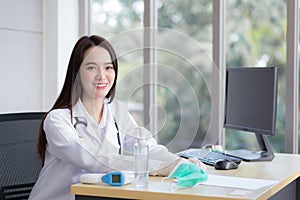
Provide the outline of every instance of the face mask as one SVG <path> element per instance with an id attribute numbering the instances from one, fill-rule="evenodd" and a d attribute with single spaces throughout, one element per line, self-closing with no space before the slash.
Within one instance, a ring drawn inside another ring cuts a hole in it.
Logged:
<path id="1" fill-rule="evenodd" d="M 177 184 L 175 185 L 179 188 L 186 188 L 191 187 L 199 183 L 200 182 L 206 181 L 208 178 L 208 177 L 207 173 L 203 171 L 203 170 L 196 165 L 192 163 L 179 163 L 175 169 L 170 173 L 169 178 L 176 178 L 177 180 Z"/>

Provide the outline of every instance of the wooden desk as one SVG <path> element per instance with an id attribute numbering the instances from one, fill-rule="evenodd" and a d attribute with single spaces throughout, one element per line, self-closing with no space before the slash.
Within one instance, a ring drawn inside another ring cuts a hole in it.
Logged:
<path id="1" fill-rule="evenodd" d="M 71 186 L 71 193 L 76 195 L 76 199 L 80 200 L 97 199 L 101 199 L 100 197 L 108 198 L 121 199 L 166 200 L 183 200 L 198 200 L 203 199 L 207 200 L 234 199 L 256 199 L 260 200 L 271 199 L 300 199 L 300 155 L 284 154 L 276 154 L 276 155 L 273 161 L 260 162 L 242 162 L 237 170 L 228 170 L 224 171 L 216 170 L 208 165 L 207 172 L 209 174 L 249 178 L 254 178 L 279 181 L 274 185 L 265 187 L 254 191 L 249 191 L 245 196 L 235 196 L 230 194 L 238 188 L 221 187 L 201 185 L 186 189 L 174 191 L 171 190 L 172 182 L 161 182 L 161 177 L 150 177 L 149 188 L 146 190 L 135 190 L 132 184 L 127 185 L 120 187 L 115 187 L 95 185 L 77 184 Z"/>

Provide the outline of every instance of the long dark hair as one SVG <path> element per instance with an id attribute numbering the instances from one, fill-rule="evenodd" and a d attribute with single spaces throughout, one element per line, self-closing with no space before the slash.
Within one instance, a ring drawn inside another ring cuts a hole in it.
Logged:
<path id="1" fill-rule="evenodd" d="M 117 77 L 118 71 L 118 64 L 116 54 L 111 44 L 105 39 L 99 36 L 93 35 L 91 36 L 84 36 L 79 39 L 75 45 L 72 52 L 69 62 L 66 76 L 64 84 L 60 94 L 57 99 L 53 106 L 48 113 L 54 109 L 62 108 L 66 108 L 70 109 L 71 115 L 72 117 L 72 108 L 75 103 L 79 100 L 81 93 L 81 86 L 78 80 L 79 73 L 78 72 L 84 58 L 84 53 L 90 48 L 96 46 L 100 46 L 106 49 L 109 53 L 112 60 L 113 67 L 115 71 L 115 79 L 111 89 L 106 96 L 112 103 L 115 94 Z M 42 120 L 39 131 L 39 135 L 38 142 L 37 146 L 40 159 L 42 160 L 42 164 L 44 165 L 45 155 L 47 143 L 45 132 L 43 128 L 45 118 L 46 118 L 47 113 Z"/>

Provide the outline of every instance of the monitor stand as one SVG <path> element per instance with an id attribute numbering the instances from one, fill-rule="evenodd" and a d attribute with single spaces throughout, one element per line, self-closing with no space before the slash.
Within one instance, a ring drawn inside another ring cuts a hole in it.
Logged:
<path id="1" fill-rule="evenodd" d="M 260 149 L 260 151 L 255 152 L 243 149 L 239 150 L 231 150 L 225 151 L 225 154 L 239 158 L 240 158 L 245 161 L 252 161 L 250 162 L 257 161 L 269 161 L 273 160 L 274 156 L 271 146 L 268 140 L 267 135 L 258 133 L 255 133 Z"/>

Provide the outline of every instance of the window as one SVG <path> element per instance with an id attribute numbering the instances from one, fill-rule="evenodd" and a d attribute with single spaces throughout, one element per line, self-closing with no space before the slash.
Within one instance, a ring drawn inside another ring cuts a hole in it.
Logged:
<path id="1" fill-rule="evenodd" d="M 282 0 L 274 1 L 270 0 L 264 1 L 242 0 L 244 1 L 234 0 L 232 1 L 227 1 L 226 32 L 226 67 L 245 67 L 249 66 L 262 67 L 270 66 L 274 67 L 278 67 L 278 98 L 277 117 L 276 132 L 275 136 L 269 137 L 270 142 L 275 152 L 284 152 L 285 120 L 285 88 L 286 42 L 286 26 L 287 22 L 286 5 L 286 1 Z M 246 146 L 251 141 L 256 145 L 256 139 L 254 134 L 249 134 L 247 139 L 243 133 L 240 137 L 237 137 L 237 131 L 226 131 L 226 149 L 249 148 L 253 148 L 253 146 Z M 267 8 L 271 12 L 266 12 L 265 8 Z"/>
<path id="2" fill-rule="evenodd" d="M 157 53 L 158 73 L 158 90 L 157 97 L 160 108 L 158 114 L 159 127 L 162 127 L 157 136 L 159 142 L 166 145 L 170 150 L 175 152 L 190 147 L 201 147 L 203 140 L 207 133 L 208 128 L 210 124 L 211 114 L 210 79 L 212 65 L 212 1 L 208 0 L 199 1 L 195 0 L 184 1 L 180 0 L 157 0 L 158 16 Z"/>
<path id="3" fill-rule="evenodd" d="M 157 83 L 155 81 L 156 89 L 157 105 L 154 106 L 158 117 L 156 122 L 158 130 L 155 134 L 159 143 L 165 144 L 170 150 L 175 152 L 190 146 L 200 147 L 211 124 L 212 107 L 211 90 L 213 82 L 212 72 L 213 60 L 213 24 L 218 22 L 214 22 L 213 13 L 214 4 L 218 1 L 204 0 L 199 1 L 195 0 L 184 1 L 176 0 L 155 0 L 156 5 L 150 8 L 151 11 L 155 10 L 158 16 L 152 20 L 157 20 L 156 44 L 155 49 L 156 56 L 155 63 L 149 63 L 156 66 Z M 226 15 L 225 30 L 221 28 L 221 31 L 225 31 L 226 67 L 275 66 L 279 67 L 278 101 L 276 135 L 269 138 L 275 152 L 285 152 L 286 128 L 286 118 L 289 114 L 286 110 L 286 88 L 287 74 L 291 71 L 287 67 L 287 22 L 292 19 L 288 17 L 287 7 L 291 2 L 284 0 L 273 1 L 233 0 L 226 2 Z M 119 63 L 119 72 L 117 94 L 117 98 L 127 102 L 130 110 L 139 124 L 144 126 L 143 112 L 145 101 L 143 91 L 145 87 L 143 76 L 148 76 L 143 72 L 144 66 L 144 56 L 143 52 L 144 46 L 144 19 L 151 16 L 151 12 L 144 11 L 144 6 L 149 1 L 137 0 L 91 0 L 91 33 L 99 34 L 109 39 L 117 51 Z M 254 134 L 249 134 L 249 139 L 229 130 L 226 134 L 226 148 L 230 149 L 237 148 L 248 148 L 243 140 L 256 142 Z"/>
<path id="4" fill-rule="evenodd" d="M 143 125 L 143 93 L 142 88 L 143 82 L 142 78 L 143 64 L 143 30 L 141 29 L 143 26 L 143 20 L 144 4 L 142 0 L 91 0 L 91 34 L 96 34 L 104 37 L 110 41 L 114 47 L 118 56 L 119 65 L 118 80 L 116 98 L 128 102 L 129 109 L 132 113 L 139 124 Z"/>
<path id="5" fill-rule="evenodd" d="M 208 0 L 200 2 L 196 0 L 191 1 L 187 4 L 181 1 L 174 1 L 164 0 L 162 1 L 157 1 L 158 17 L 157 62 L 158 75 L 157 90 L 158 132 L 157 136 L 158 142 L 167 145 L 171 151 L 177 151 L 188 147 L 192 145 L 200 147 L 203 144 L 199 143 L 205 135 L 209 125 L 211 105 L 210 100 L 209 89 L 208 89 L 210 69 L 212 65 L 212 2 Z M 119 76 L 117 92 L 117 98 L 125 101 L 129 101 L 129 108 L 140 125 L 143 125 L 142 116 L 143 104 L 143 67 L 143 31 L 137 28 L 143 27 L 142 20 L 143 22 L 144 6 L 143 1 L 91 0 L 91 32 L 97 34 L 104 36 L 110 40 L 116 49 L 120 65 L 119 70 Z M 191 13 L 190 7 L 194 8 Z M 173 143 L 176 141 L 180 143 Z"/>

